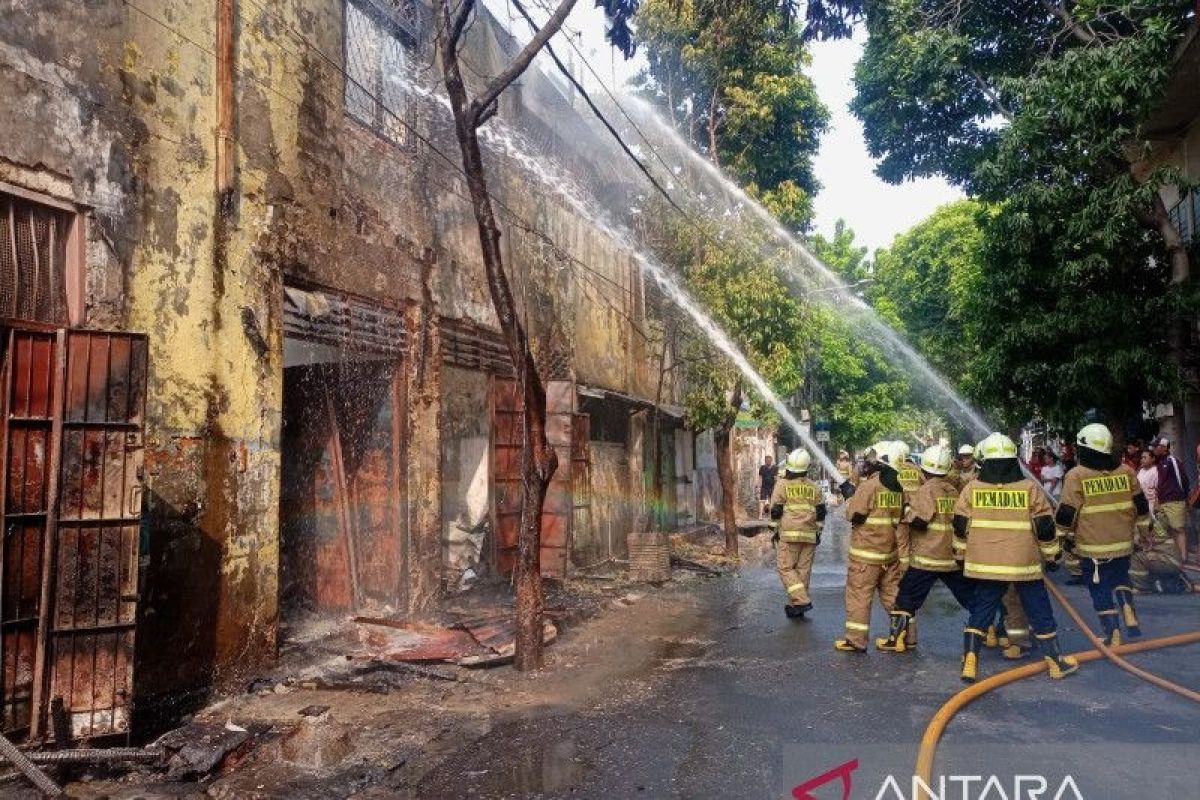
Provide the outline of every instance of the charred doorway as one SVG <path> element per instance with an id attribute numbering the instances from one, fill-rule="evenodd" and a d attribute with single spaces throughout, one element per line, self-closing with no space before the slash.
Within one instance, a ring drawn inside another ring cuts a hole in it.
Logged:
<path id="1" fill-rule="evenodd" d="M 310 616 L 365 610 L 383 613 L 405 608 L 406 502 L 403 479 L 405 402 L 401 366 L 404 332 L 401 313 L 341 295 L 286 288 L 281 493 L 281 606 L 290 622 Z"/>

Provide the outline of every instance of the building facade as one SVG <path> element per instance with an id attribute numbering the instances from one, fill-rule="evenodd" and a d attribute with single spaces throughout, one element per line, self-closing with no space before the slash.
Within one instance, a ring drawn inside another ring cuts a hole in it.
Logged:
<path id="1" fill-rule="evenodd" d="M 45 737 L 48 709 L 61 697 L 78 737 L 128 732 L 135 710 L 152 718 L 186 710 L 214 690 L 236 686 L 274 659 L 289 622 L 368 609 L 412 617 L 434 610 L 442 597 L 509 568 L 515 544 L 520 406 L 483 275 L 476 230 L 432 53 L 430 11 L 412 0 L 129 0 L 6 4 L 0 12 L 0 94 L 8 111 L 0 122 L 0 298 L 4 329 L 6 528 L 1 595 L 4 730 Z M 570 164 L 582 185 L 626 192 L 621 172 L 589 158 L 594 134 L 565 86 L 533 69 L 506 93 L 485 138 L 510 272 L 549 391 L 551 440 L 560 455 L 543 522 L 543 568 L 551 577 L 625 557 L 625 535 L 659 514 L 668 527 L 695 518 L 695 442 L 684 426 L 654 299 L 626 245 L 557 192 L 544 164 Z M 495 74 L 519 47 L 502 26 L 481 9 L 464 46 L 469 76 Z"/>

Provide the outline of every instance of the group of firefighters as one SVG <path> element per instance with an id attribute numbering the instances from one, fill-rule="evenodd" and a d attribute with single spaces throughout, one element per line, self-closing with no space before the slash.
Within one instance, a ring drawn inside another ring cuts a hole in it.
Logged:
<path id="1" fill-rule="evenodd" d="M 1062 652 L 1043 572 L 1058 570 L 1065 548 L 1078 558 L 1107 644 L 1120 644 L 1122 635 L 1141 636 L 1129 574 L 1135 536 L 1149 533 L 1150 507 L 1133 470 L 1113 457 L 1113 436 L 1103 424 L 1089 424 L 1076 435 L 1078 464 L 1066 474 L 1057 510 L 1037 482 L 1024 475 L 1015 442 L 995 432 L 973 447 L 963 446 L 957 465 L 949 447 L 940 444 L 926 448 L 915 464 L 905 443 L 887 440 L 870 447 L 858 486 L 847 480 L 839 487 L 851 527 L 845 591 L 845 634 L 833 644 L 839 652 L 866 653 L 871 609 L 875 597 L 891 617 L 888 636 L 875 639 L 878 650 L 901 654 L 917 647 L 917 614 L 936 582 L 941 580 L 968 614 L 963 636 L 961 679 L 975 682 L 982 647 L 999 647 L 1007 659 L 1020 659 L 1035 641 L 1053 679 L 1063 678 L 1079 669 L 1076 660 Z M 804 449 L 791 451 L 771 494 L 769 514 L 777 545 L 777 568 L 789 599 L 785 609 L 789 618 L 801 618 L 813 608 L 807 587 L 827 508 L 821 487 L 807 477 L 811 457 Z"/>

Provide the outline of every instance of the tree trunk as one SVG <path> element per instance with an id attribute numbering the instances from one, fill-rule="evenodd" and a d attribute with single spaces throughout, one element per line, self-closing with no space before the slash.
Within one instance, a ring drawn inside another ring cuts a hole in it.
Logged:
<path id="1" fill-rule="evenodd" d="M 499 229 L 490 199 L 477 132 L 478 120 L 471 112 L 456 53 L 451 50 L 442 52 L 445 82 L 451 102 L 467 185 L 477 225 L 489 291 L 501 330 L 514 366 L 523 401 L 522 507 L 514 572 L 516 597 L 516 647 L 514 665 L 519 670 L 537 669 L 542 665 L 543 590 L 540 572 L 540 541 L 542 509 L 548 485 L 557 465 L 556 453 L 548 443 L 545 430 L 547 401 L 545 387 L 538 372 L 511 288 L 504 269 Z"/>
<path id="2" fill-rule="evenodd" d="M 726 418 L 714 429 L 714 448 L 722 496 L 721 500 L 726 549 L 726 555 L 733 558 L 738 557 L 737 501 L 737 482 L 733 461 L 733 431 L 742 398 L 741 381 L 735 385 Z"/>

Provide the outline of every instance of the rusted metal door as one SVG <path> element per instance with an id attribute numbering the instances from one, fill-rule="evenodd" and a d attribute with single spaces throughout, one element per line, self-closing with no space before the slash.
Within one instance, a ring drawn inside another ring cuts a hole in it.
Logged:
<path id="1" fill-rule="evenodd" d="M 521 461 L 523 444 L 522 407 L 517 382 L 511 378 L 493 377 L 493 424 L 492 429 L 493 445 L 492 472 L 494 487 L 493 497 L 495 522 L 494 561 L 497 570 L 503 574 L 511 573 L 515 565 L 521 512 Z"/>
<path id="2" fill-rule="evenodd" d="M 129 732 L 142 491 L 147 342 L 143 335 L 72 330 L 52 332 L 16 328 L 8 331 L 4 363 L 4 535 L 2 578 L 4 671 L 0 678 L 6 732 L 28 732 L 31 738 L 47 736 L 50 701 L 61 698 L 72 739 Z"/>
<path id="3" fill-rule="evenodd" d="M 497 571 L 509 574 L 515 566 L 522 497 L 521 462 L 523 446 L 522 402 L 516 380 L 495 376 L 493 387 L 493 465 L 495 534 L 494 554 Z M 572 475 L 572 433 L 574 384 L 566 381 L 549 381 L 547 387 L 547 436 L 558 457 L 558 466 L 547 490 L 541 521 L 540 561 L 542 575 L 563 579 L 567 571 L 574 503 Z"/>

